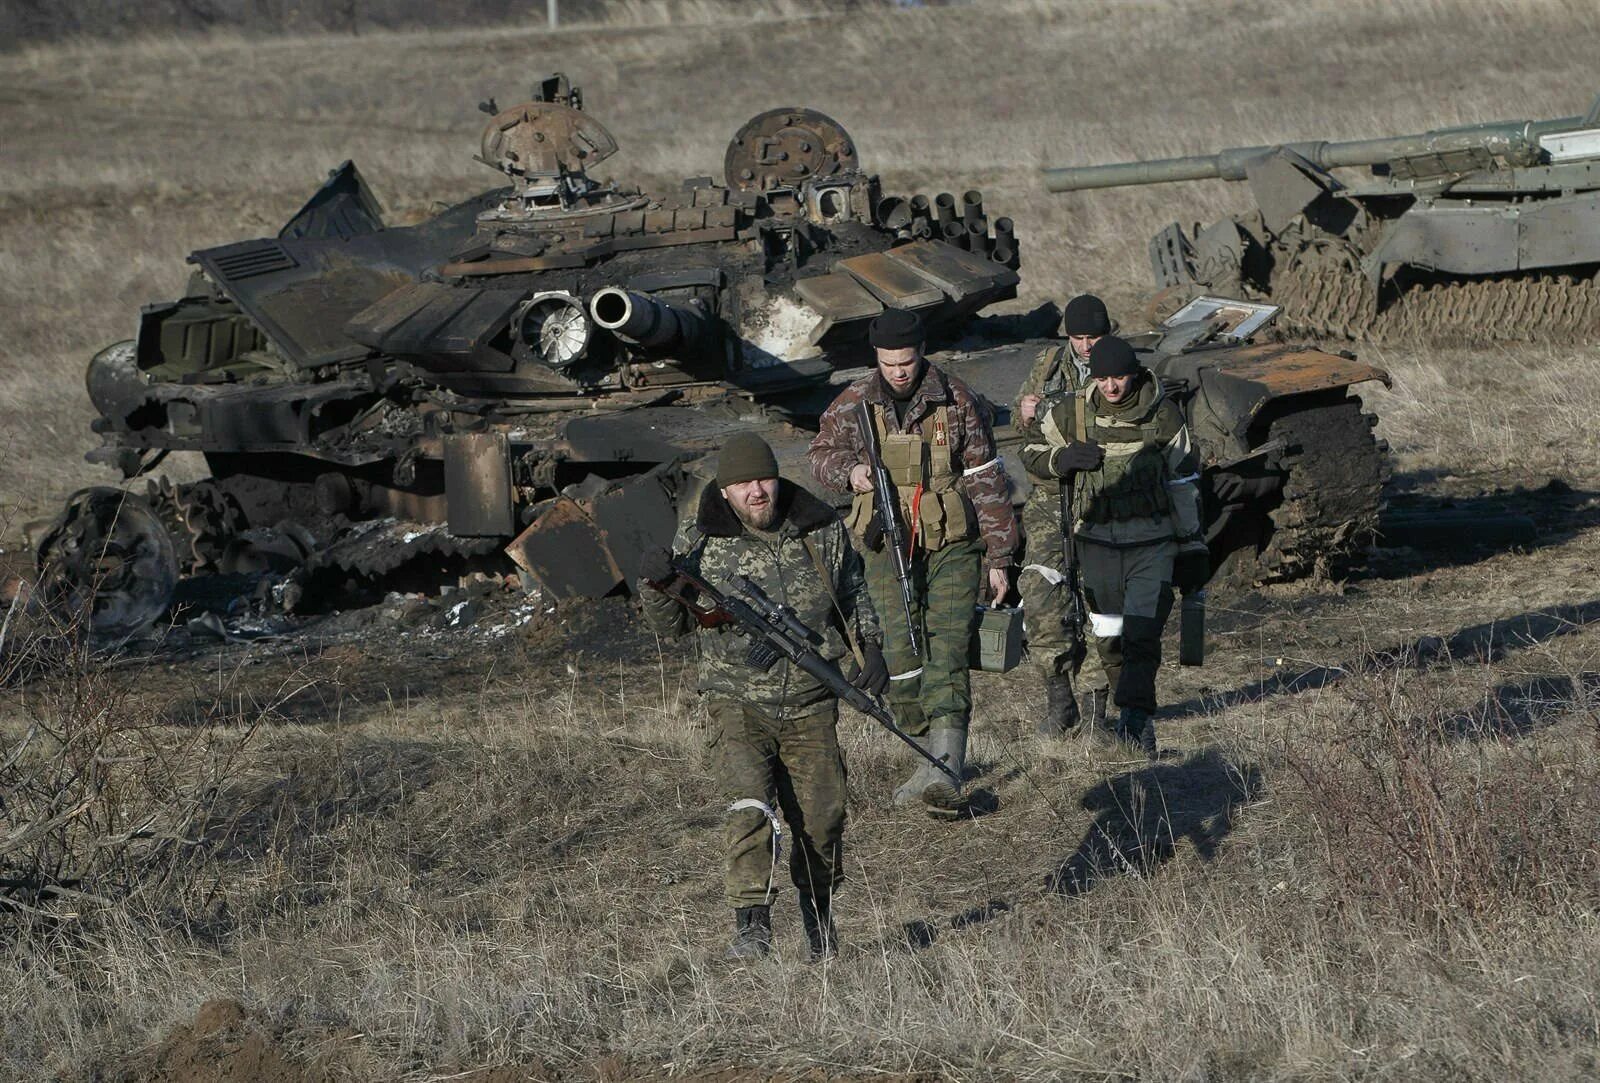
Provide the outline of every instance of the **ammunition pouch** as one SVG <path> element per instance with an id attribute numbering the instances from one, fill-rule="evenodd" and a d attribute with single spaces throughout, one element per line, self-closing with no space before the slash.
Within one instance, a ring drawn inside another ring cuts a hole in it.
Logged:
<path id="1" fill-rule="evenodd" d="M 881 456 L 899 502 L 900 519 L 907 529 L 908 542 L 913 534 L 918 545 L 930 552 L 978 536 L 977 515 L 969 499 L 955 488 L 960 473 L 948 440 L 949 408 L 940 406 L 922 423 L 923 433 L 887 433 L 881 407 L 875 406 L 871 409 L 878 431 Z M 882 547 L 881 529 L 874 528 L 876 509 L 874 493 L 857 493 L 846 521 L 847 527 L 867 550 L 876 552 Z"/>

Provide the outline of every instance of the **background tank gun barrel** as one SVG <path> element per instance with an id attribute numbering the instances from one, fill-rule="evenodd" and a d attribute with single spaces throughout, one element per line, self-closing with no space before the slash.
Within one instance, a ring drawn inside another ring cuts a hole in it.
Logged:
<path id="1" fill-rule="evenodd" d="M 1600 108 L 1591 108 L 1589 115 L 1540 121 L 1509 121 L 1435 130 L 1419 134 L 1354 141 L 1309 141 L 1226 149 L 1216 154 L 1086 166 L 1044 168 L 1046 190 L 1057 192 L 1207 179 L 1245 180 L 1247 164 L 1281 149 L 1292 151 L 1322 169 L 1375 165 L 1403 159 L 1478 150 L 1522 164 L 1534 164 L 1540 151 L 1540 136 L 1600 125 Z"/>
<path id="2" fill-rule="evenodd" d="M 642 294 L 608 286 L 595 293 L 590 302 L 590 312 L 596 324 L 628 342 L 650 350 L 673 350 L 687 352 L 711 340 L 712 328 L 710 319 L 700 311 L 667 303 Z"/>

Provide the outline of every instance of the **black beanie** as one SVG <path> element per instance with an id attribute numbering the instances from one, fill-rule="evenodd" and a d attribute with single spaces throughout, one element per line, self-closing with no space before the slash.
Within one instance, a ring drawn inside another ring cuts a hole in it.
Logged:
<path id="1" fill-rule="evenodd" d="M 1139 372 L 1142 367 L 1131 345 L 1124 339 L 1108 335 L 1099 339 L 1089 351 L 1089 375 L 1094 378 L 1131 376 Z"/>
<path id="2" fill-rule="evenodd" d="M 1099 298 L 1088 294 L 1080 294 L 1067 301 L 1062 320 L 1063 333 L 1069 336 L 1105 336 L 1113 331 L 1106 306 Z"/>
<path id="3" fill-rule="evenodd" d="M 923 322 L 916 312 L 901 309 L 887 308 L 873 320 L 869 328 L 869 342 L 874 348 L 889 349 L 899 349 L 922 346 L 925 338 Z"/>
<path id="4" fill-rule="evenodd" d="M 722 488 L 741 482 L 778 477 L 779 469 L 774 453 L 765 440 L 752 432 L 741 432 L 732 436 L 724 445 L 718 458 L 717 485 Z"/>

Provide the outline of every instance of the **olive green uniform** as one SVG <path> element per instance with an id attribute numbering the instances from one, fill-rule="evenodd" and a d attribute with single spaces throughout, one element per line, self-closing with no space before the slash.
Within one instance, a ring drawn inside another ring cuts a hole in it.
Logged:
<path id="1" fill-rule="evenodd" d="M 698 631 L 697 688 L 704 698 L 710 723 L 709 752 L 723 796 L 727 801 L 725 896 L 735 909 L 771 904 L 779 811 L 790 828 L 790 875 L 799 892 L 826 903 L 842 878 L 842 838 L 845 821 L 845 768 L 836 737 L 837 702 L 815 678 L 782 658 L 766 671 L 751 665 L 751 641 L 726 625 Z M 681 528 L 673 546 L 688 566 L 713 585 L 730 591 L 737 576 L 748 576 L 768 596 L 822 636 L 819 651 L 836 662 L 849 650 L 842 630 L 848 624 L 859 643 L 876 643 L 880 634 L 856 553 L 835 510 L 786 480 L 779 485 L 779 516 L 770 532 L 747 529 L 715 486 L 707 487 L 695 516 Z M 640 597 L 646 623 L 662 635 L 685 635 L 696 627 L 679 601 L 641 584 Z"/>
<path id="2" fill-rule="evenodd" d="M 928 363 L 917 391 L 898 407 L 875 372 L 847 387 L 824 413 L 809 452 L 813 475 L 827 487 L 848 492 L 850 469 L 867 461 L 857 405 L 865 401 L 871 410 L 883 462 L 889 472 L 908 537 L 914 582 L 913 614 L 924 650 L 919 658 L 913 651 L 892 557 L 874 533 L 875 496 L 856 493 L 848 524 L 865 554 L 867 584 L 884 632 L 884 652 L 891 679 L 886 698 L 901 728 L 918 738 L 935 729 L 967 730 L 971 709 L 969 650 L 983 568 L 1009 567 L 1020 544 L 1008 479 L 997 452 L 987 405 L 962 382 Z"/>
<path id="3" fill-rule="evenodd" d="M 1116 705 L 1149 713 L 1156 708 L 1155 683 L 1160 661 L 1162 627 L 1171 609 L 1173 566 L 1179 550 L 1204 552 L 1198 489 L 1199 463 L 1179 406 L 1165 396 L 1159 380 L 1145 370 L 1129 399 L 1115 405 L 1104 402 L 1094 384 L 1055 404 L 1041 420 L 1039 441 L 1025 445 L 1022 457 L 1032 475 L 1061 477 L 1054 470 L 1055 452 L 1072 441 L 1093 440 L 1105 448 L 1105 461 L 1098 470 L 1074 472 L 1075 537 L 1094 641 L 1104 679 Z"/>

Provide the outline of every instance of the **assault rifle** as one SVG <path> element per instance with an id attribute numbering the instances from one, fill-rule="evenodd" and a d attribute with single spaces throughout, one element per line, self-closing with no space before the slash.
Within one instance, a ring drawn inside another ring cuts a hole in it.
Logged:
<path id="1" fill-rule="evenodd" d="M 1087 643 L 1084 630 L 1087 615 L 1082 582 L 1075 545 L 1075 525 L 1072 507 L 1072 489 L 1075 476 L 1074 471 L 1060 480 L 1059 501 L 1064 553 L 1064 573 L 1067 592 L 1067 605 L 1062 619 L 1069 639 L 1068 657 L 1075 672 L 1087 656 Z"/>
<path id="2" fill-rule="evenodd" d="M 873 719 L 950 778 L 960 791 L 961 777 L 942 759 L 933 756 L 897 726 L 890 712 L 865 692 L 851 684 L 838 667 L 816 650 L 818 635 L 791 613 L 774 602 L 745 575 L 735 579 L 743 598 L 729 596 L 674 558 L 671 563 L 676 576 L 668 582 L 648 581 L 653 588 L 681 602 L 702 627 L 716 627 L 729 624 L 752 641 L 747 662 L 755 668 L 767 671 L 782 657 L 819 681 L 833 696 Z M 686 596 L 680 589 L 683 584 L 693 588 L 703 602 Z"/>
<path id="3" fill-rule="evenodd" d="M 858 404 L 858 419 L 873 487 L 875 508 L 884 544 L 890 553 L 902 600 L 910 646 L 913 655 L 921 657 L 922 651 L 915 615 L 915 602 L 910 553 L 898 516 L 898 505 L 893 484 L 882 460 L 878 439 L 869 404 L 864 400 Z"/>

